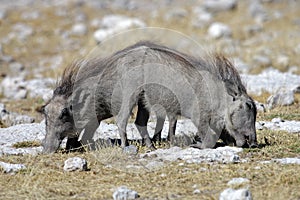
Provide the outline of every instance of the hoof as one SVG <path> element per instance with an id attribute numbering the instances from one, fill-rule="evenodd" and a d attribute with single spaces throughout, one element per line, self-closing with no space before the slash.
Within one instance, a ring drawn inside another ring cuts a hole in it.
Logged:
<path id="1" fill-rule="evenodd" d="M 195 143 L 197 144 L 191 144 L 190 147 L 201 149 L 204 149 L 202 147 L 202 143 L 200 142 Z"/>

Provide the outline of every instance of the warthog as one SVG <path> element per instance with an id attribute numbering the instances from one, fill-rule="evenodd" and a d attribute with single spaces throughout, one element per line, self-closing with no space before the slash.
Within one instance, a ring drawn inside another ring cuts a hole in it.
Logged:
<path id="1" fill-rule="evenodd" d="M 160 132 L 166 114 L 170 120 L 169 137 L 172 143 L 174 139 L 177 116 L 183 116 L 191 119 L 197 128 L 200 141 L 193 146 L 201 148 L 213 148 L 223 132 L 223 139 L 228 136 L 233 137 L 237 146 L 249 145 L 254 147 L 257 143 L 255 127 L 256 109 L 254 102 L 247 94 L 246 90 L 242 83 L 239 75 L 232 64 L 223 56 L 211 56 L 197 59 L 167 47 L 148 42 L 140 42 L 105 58 L 94 58 L 75 63 L 66 68 L 54 92 L 52 99 L 45 105 L 44 110 L 46 121 L 46 136 L 43 144 L 44 152 L 53 152 L 57 150 L 63 138 L 79 137 L 83 144 L 90 144 L 94 133 L 101 121 L 110 117 L 115 116 L 121 139 L 121 147 L 128 146 L 126 131 L 127 122 L 134 106 L 138 105 L 138 110 L 135 123 L 141 135 L 145 140 L 147 146 L 151 147 L 152 143 L 147 130 L 147 124 L 150 109 L 155 107 L 158 118 L 157 130 L 154 138 L 160 138 Z"/>

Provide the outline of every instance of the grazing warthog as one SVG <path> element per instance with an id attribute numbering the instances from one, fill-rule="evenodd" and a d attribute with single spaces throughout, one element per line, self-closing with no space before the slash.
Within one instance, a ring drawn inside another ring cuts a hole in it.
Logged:
<path id="1" fill-rule="evenodd" d="M 91 143 L 93 135 L 98 126 L 100 121 L 115 116 L 121 139 L 121 147 L 128 146 L 126 131 L 127 122 L 134 106 L 138 105 L 138 110 L 135 123 L 147 146 L 151 147 L 152 143 L 147 130 L 147 122 L 149 118 L 149 111 L 154 107 L 159 109 L 155 111 L 158 117 L 157 130 L 154 138 L 160 138 L 160 131 L 166 114 L 170 120 L 169 133 L 171 144 L 174 140 L 177 116 L 183 116 L 191 119 L 197 128 L 200 141 L 193 146 L 201 148 L 213 148 L 223 132 L 223 140 L 227 135 L 234 139 L 237 146 L 257 146 L 255 126 L 256 108 L 252 99 L 248 96 L 245 88 L 242 83 L 239 75 L 232 64 L 224 56 L 209 56 L 205 59 L 201 58 L 197 59 L 172 49 L 149 42 L 140 42 L 105 58 L 95 58 L 78 62 L 66 68 L 54 92 L 52 99 L 45 105 L 44 110 L 46 121 L 46 137 L 43 143 L 44 152 L 53 152 L 57 150 L 64 137 L 78 137 L 84 145 Z"/>

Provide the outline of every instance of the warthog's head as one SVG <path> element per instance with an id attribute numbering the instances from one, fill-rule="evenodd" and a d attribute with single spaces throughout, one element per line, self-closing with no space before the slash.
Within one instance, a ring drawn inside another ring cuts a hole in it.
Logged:
<path id="1" fill-rule="evenodd" d="M 228 109 L 226 115 L 225 122 L 225 126 L 226 130 L 235 140 L 237 146 L 242 147 L 257 147 L 256 132 L 255 126 L 256 116 L 256 107 L 254 101 L 250 97 L 240 96 L 238 97 L 234 97 L 228 105 Z"/>
<path id="2" fill-rule="evenodd" d="M 72 107 L 68 105 L 67 100 L 62 96 L 54 96 L 49 103 L 44 106 L 43 111 L 45 116 L 46 126 L 46 136 L 43 142 L 43 152 L 46 153 L 52 153 L 56 151 L 59 147 L 62 141 L 66 136 L 70 136 L 75 135 L 76 132 L 73 118 L 72 113 Z"/>
<path id="3" fill-rule="evenodd" d="M 56 87 L 53 92 L 53 96 L 51 100 L 43 107 L 43 112 L 45 117 L 46 125 L 46 136 L 43 142 L 43 148 L 44 146 L 43 153 L 52 153 L 56 151 L 59 147 L 62 141 L 66 136 L 70 137 L 74 137 L 76 134 L 76 130 L 73 117 L 72 110 L 72 105 L 69 100 L 72 97 L 74 84 L 78 71 L 80 67 L 80 63 L 75 62 L 68 66 L 64 71 L 62 75 L 61 80 L 57 83 Z"/>

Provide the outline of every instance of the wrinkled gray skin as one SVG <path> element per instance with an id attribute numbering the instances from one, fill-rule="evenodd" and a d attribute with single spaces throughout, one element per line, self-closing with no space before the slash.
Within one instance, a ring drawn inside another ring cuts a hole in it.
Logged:
<path id="1" fill-rule="evenodd" d="M 47 134 L 43 144 L 44 152 L 48 153 L 56 151 L 64 137 L 78 137 L 78 133 L 84 133 L 80 135 L 81 142 L 85 145 L 89 144 L 92 149 L 95 147 L 92 138 L 95 131 L 102 120 L 115 116 L 121 139 L 121 147 L 128 146 L 126 131 L 127 122 L 134 106 L 138 104 L 138 111 L 135 123 L 147 146 L 151 147 L 152 143 L 147 130 L 147 123 L 149 116 L 149 112 L 153 106 L 163 108 L 163 112 L 157 111 L 158 121 L 154 138 L 160 138 L 160 131 L 166 114 L 170 122 L 169 138 L 172 144 L 174 141 L 177 116 L 183 116 L 192 120 L 198 130 L 198 135 L 201 141 L 193 146 L 200 148 L 213 148 L 223 132 L 226 131 L 227 135 L 233 137 L 237 146 L 244 146 L 248 143 L 251 147 L 257 145 L 255 128 L 256 108 L 252 99 L 248 96 L 237 72 L 225 58 L 221 57 L 212 58 L 208 61 L 202 59 L 198 60 L 166 47 L 147 42 L 142 42 L 120 51 L 105 59 L 96 59 L 79 63 L 80 71 L 70 78 L 72 84 L 66 87 L 62 81 L 55 90 L 53 97 L 45 107 L 46 127 Z"/>

